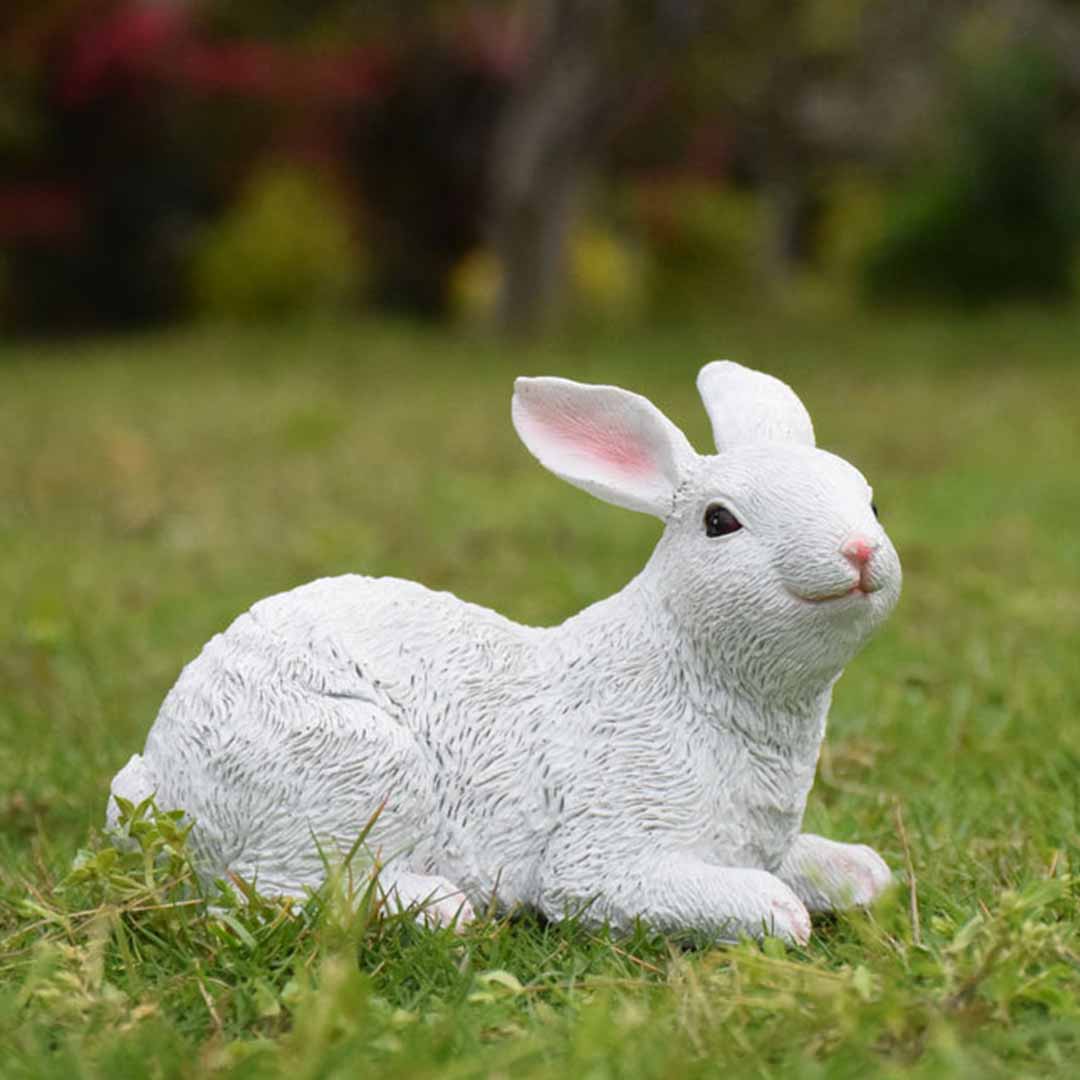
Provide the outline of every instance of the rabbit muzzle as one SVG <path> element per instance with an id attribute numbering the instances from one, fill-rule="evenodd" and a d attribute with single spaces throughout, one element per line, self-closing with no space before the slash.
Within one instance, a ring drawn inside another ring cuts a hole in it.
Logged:
<path id="1" fill-rule="evenodd" d="M 788 590 L 796 599 L 813 604 L 826 604 L 848 599 L 865 601 L 888 585 L 893 576 L 888 565 L 896 559 L 890 550 L 883 550 L 882 541 L 863 532 L 856 532 L 849 535 L 839 546 L 839 553 L 843 559 L 843 565 L 838 563 L 835 574 L 830 574 L 829 584 L 815 588 L 801 588 L 788 586 Z"/>

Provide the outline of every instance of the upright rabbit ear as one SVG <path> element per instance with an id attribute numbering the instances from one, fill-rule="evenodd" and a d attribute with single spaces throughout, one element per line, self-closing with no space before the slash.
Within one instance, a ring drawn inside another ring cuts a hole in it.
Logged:
<path id="1" fill-rule="evenodd" d="M 762 442 L 790 442 L 814 447 L 815 438 L 811 420 L 804 406 L 789 386 L 776 378 L 729 361 L 715 361 L 702 368 L 697 379 L 697 386 L 710 419 L 717 449 L 720 453 L 735 445 Z"/>
<path id="2" fill-rule="evenodd" d="M 636 394 L 610 386 L 585 385 L 554 377 L 516 379 L 511 413 L 516 430 L 530 452 L 556 475 L 610 503 L 666 519 L 672 510 L 674 492 L 696 455 L 683 434 L 648 400 Z"/>

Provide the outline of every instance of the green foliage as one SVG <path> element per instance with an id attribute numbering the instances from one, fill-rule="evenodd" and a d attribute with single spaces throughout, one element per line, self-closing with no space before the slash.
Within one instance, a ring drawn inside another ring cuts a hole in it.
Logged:
<path id="1" fill-rule="evenodd" d="M 594 221 L 586 221 L 573 232 L 568 243 L 567 304 L 570 320 L 579 326 L 623 326 L 639 320 L 645 309 L 647 276 L 641 255 L 614 229 Z M 450 276 L 448 291 L 451 311 L 462 321 L 477 324 L 492 323 L 503 276 L 497 256 L 485 249 L 478 249 L 459 261 Z"/>
<path id="2" fill-rule="evenodd" d="M 1012 51 L 980 66 L 969 76 L 944 158 L 930 174 L 914 178 L 894 204 L 881 242 L 866 256 L 864 278 L 867 295 L 878 300 L 919 299 L 945 303 L 985 303 L 1015 297 L 1059 299 L 1070 293 L 1077 234 L 1075 178 L 1056 133 L 1057 86 L 1052 62 L 1042 54 Z"/>
<path id="3" fill-rule="evenodd" d="M 277 165 L 256 173 L 241 197 L 220 222 L 209 228 L 195 259 L 193 278 L 197 306 L 202 313 L 216 317 L 262 319 L 330 312 L 341 307 L 356 294 L 358 278 L 357 252 L 352 236 L 355 227 L 340 196 L 318 176 L 294 166 Z"/>
<path id="4" fill-rule="evenodd" d="M 461 321 L 478 324 L 490 323 L 494 317 L 502 277 L 499 259 L 490 250 L 482 248 L 473 251 L 458 262 L 449 275 L 447 292 L 449 309 L 455 317 Z"/>
<path id="5" fill-rule="evenodd" d="M 301 7 L 283 0 L 231 0 L 226 4 L 202 4 L 198 13 L 201 25 L 213 34 L 226 37 L 280 39 L 293 43 L 332 37 L 353 28 L 357 20 L 355 10 L 344 0 L 312 0 Z"/>
<path id="6" fill-rule="evenodd" d="M 645 185 L 632 192 L 629 211 L 642 231 L 649 272 L 648 284 L 651 301 L 658 313 L 678 315 L 696 311 L 713 312 L 751 293 L 760 280 L 762 239 L 764 234 L 761 206 L 752 194 L 691 179 Z"/>
<path id="7" fill-rule="evenodd" d="M 828 178 L 821 190 L 822 213 L 815 229 L 815 263 L 829 280 L 843 285 L 854 286 L 868 254 L 881 239 L 886 215 L 886 190 L 882 182 L 861 171 L 841 170 Z"/>
<path id="8" fill-rule="evenodd" d="M 466 1076 L 678 1078 L 730 1076 L 899 1077 L 1069 1075 L 1080 1049 L 1079 851 L 1080 561 L 1075 345 L 1080 316 L 1016 311 L 968 320 L 912 315 L 893 321 L 792 320 L 767 310 L 759 318 L 634 332 L 633 342 L 592 336 L 528 349 L 508 362 L 503 345 L 387 325 L 211 330 L 136 339 L 0 348 L 0 814 L 0 1053 L 4 1078 Z M 484 919 L 462 934 L 429 931 L 380 911 L 363 861 L 304 902 L 269 900 L 240 880 L 205 889 L 191 871 L 184 822 L 147 804 L 125 808 L 127 842 L 98 838 L 110 778 L 142 741 L 164 693 L 205 640 L 258 598 L 317 576 L 351 570 L 411 577 L 534 623 L 552 623 L 628 581 L 649 554 L 658 526 L 560 486 L 517 445 L 506 413 L 510 378 L 521 371 L 556 373 L 645 391 L 704 449 L 709 429 L 692 385 L 700 361 L 723 353 L 791 379 L 810 406 L 821 443 L 861 465 L 905 563 L 905 594 L 892 621 L 839 682 L 806 827 L 877 847 L 899 874 L 898 889 L 872 912 L 817 919 L 809 947 L 683 948 L 643 928 L 625 939 L 525 917 Z"/>
<path id="9" fill-rule="evenodd" d="M 569 289 L 573 308 L 579 319 L 597 323 L 624 324 L 640 316 L 644 305 L 645 276 L 641 256 L 612 229 L 593 222 L 586 222 L 571 238 L 569 249 Z"/>

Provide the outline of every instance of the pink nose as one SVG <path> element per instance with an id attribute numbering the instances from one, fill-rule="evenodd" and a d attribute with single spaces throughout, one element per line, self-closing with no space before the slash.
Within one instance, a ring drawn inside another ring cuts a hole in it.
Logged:
<path id="1" fill-rule="evenodd" d="M 841 553 L 850 561 L 861 568 L 867 564 L 875 551 L 876 545 L 863 535 L 855 534 L 848 538 L 841 547 Z"/>

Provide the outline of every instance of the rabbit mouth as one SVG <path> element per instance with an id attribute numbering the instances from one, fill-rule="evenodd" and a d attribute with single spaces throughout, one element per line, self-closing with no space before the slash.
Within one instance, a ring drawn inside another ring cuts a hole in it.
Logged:
<path id="1" fill-rule="evenodd" d="M 794 597 L 803 602 L 813 604 L 821 604 L 840 601 L 854 597 L 870 597 L 876 589 L 868 587 L 864 582 L 860 581 L 846 589 L 833 593 L 809 595 L 788 589 Z"/>

